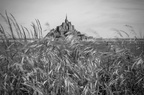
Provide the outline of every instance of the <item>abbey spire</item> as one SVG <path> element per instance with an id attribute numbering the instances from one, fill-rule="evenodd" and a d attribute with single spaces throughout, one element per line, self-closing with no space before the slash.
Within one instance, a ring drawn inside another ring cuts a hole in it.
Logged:
<path id="1" fill-rule="evenodd" d="M 66 13 L 65 23 L 68 23 L 67 16 L 67 15 Z"/>

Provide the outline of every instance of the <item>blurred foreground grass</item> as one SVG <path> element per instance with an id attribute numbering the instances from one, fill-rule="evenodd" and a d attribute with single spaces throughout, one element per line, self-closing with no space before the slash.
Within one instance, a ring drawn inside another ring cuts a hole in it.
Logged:
<path id="1" fill-rule="evenodd" d="M 136 56 L 133 54 L 129 48 L 125 47 L 121 44 L 115 44 L 120 41 L 116 41 L 113 45 L 109 44 L 105 41 L 103 41 L 104 46 L 104 50 L 100 50 L 100 43 L 96 41 L 77 40 L 73 41 L 65 39 L 58 40 L 54 38 L 43 38 L 39 39 L 39 38 L 42 31 L 39 23 L 37 20 L 37 25 L 33 24 L 34 32 L 30 35 L 35 40 L 31 42 L 27 41 L 26 33 L 28 30 L 18 24 L 13 16 L 9 17 L 6 12 L 5 20 L 8 24 L 10 28 L 11 34 L 10 34 L 14 42 L 10 42 L 6 32 L 1 25 L 0 31 L 3 36 L 1 37 L 2 39 L 0 53 L 0 95 L 144 95 L 144 64 L 143 53 Z M 16 38 L 13 33 L 13 29 L 17 31 L 18 38 L 22 38 L 25 40 L 15 40 Z"/>

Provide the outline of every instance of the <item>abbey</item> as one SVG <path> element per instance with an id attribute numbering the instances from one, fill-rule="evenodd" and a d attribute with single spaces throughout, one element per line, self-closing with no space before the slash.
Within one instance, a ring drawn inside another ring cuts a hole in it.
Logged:
<path id="1" fill-rule="evenodd" d="M 65 21 L 61 24 L 61 25 L 56 27 L 56 28 L 51 30 L 46 36 L 47 37 L 62 38 L 64 38 L 69 37 L 67 38 L 73 37 L 73 36 L 79 40 L 87 39 L 90 37 L 85 36 L 85 35 L 78 31 L 74 28 L 74 24 L 73 26 L 70 21 L 69 22 L 66 15 Z"/>
<path id="2" fill-rule="evenodd" d="M 65 21 L 65 22 L 62 23 L 62 25 L 57 27 L 58 31 L 64 32 L 69 31 L 74 31 L 75 30 L 73 25 L 71 24 L 72 23 L 67 20 L 67 15 Z"/>

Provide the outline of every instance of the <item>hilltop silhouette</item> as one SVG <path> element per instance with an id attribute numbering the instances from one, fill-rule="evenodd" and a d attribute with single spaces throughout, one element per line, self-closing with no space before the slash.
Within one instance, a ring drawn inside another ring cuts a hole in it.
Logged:
<path id="1" fill-rule="evenodd" d="M 59 26 L 58 26 L 54 29 L 50 30 L 50 32 L 44 37 L 53 37 L 58 39 L 61 38 L 66 38 L 70 39 L 74 37 L 75 38 L 79 40 L 82 40 L 93 39 L 93 37 L 89 37 L 84 34 L 83 34 L 75 29 L 74 26 L 75 25 L 72 25 L 70 21 L 69 22 L 66 15 L 65 21 Z"/>

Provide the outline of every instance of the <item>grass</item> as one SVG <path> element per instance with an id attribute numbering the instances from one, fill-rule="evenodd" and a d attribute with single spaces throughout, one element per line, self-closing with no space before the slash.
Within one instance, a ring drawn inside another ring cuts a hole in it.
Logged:
<path id="1" fill-rule="evenodd" d="M 3 29 L 2 24 L 0 29 L 2 34 L 3 41 L 2 46 L 0 50 L 0 94 L 3 95 L 144 95 L 144 63 L 143 54 L 136 56 L 127 47 L 123 47 L 122 41 L 118 40 L 112 44 L 108 44 L 104 41 L 106 51 L 100 50 L 100 44 L 96 41 L 85 41 L 74 39 L 71 41 L 66 39 L 68 38 L 58 40 L 54 38 L 42 38 L 40 35 L 42 34 L 42 30 L 40 26 L 40 21 L 36 20 L 37 25 L 33 23 L 32 26 L 34 30 L 31 35 L 29 31 L 29 35 L 35 41 L 31 42 L 28 42 L 26 34 L 29 30 L 25 28 L 17 23 L 15 19 L 12 15 L 10 16 L 6 13 L 5 19 L 10 27 L 11 38 L 15 41 L 10 42 L 7 32 Z M 25 40 L 20 40 L 16 41 L 17 37 L 22 38 Z"/>

